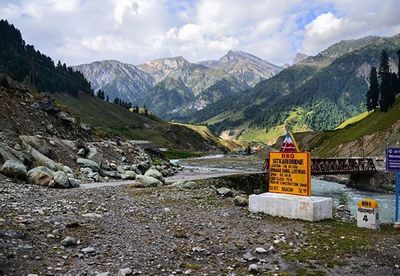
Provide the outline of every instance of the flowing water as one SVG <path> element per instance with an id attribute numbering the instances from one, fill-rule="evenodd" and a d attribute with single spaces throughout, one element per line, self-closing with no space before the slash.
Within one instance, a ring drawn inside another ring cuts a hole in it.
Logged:
<path id="1" fill-rule="evenodd" d="M 347 188 L 345 185 L 333 182 L 329 182 L 314 178 L 312 180 L 312 195 L 319 196 L 332 197 L 334 201 L 335 206 L 341 205 L 343 201 L 347 201 L 347 205 L 351 211 L 352 215 L 356 216 L 357 202 L 364 198 L 372 198 L 379 202 L 379 216 L 381 222 L 394 222 L 394 194 L 388 194 L 373 192 L 364 191 Z"/>

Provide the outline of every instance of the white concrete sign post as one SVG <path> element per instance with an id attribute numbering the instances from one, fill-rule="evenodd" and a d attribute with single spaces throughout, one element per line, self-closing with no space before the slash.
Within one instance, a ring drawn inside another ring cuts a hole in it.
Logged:
<path id="1" fill-rule="evenodd" d="M 281 148 L 281 152 L 270 152 L 269 159 L 269 192 L 258 195 L 250 195 L 249 200 L 249 209 L 253 212 L 262 212 L 274 216 L 279 216 L 294 219 L 299 219 L 311 221 L 317 221 L 332 218 L 332 198 L 311 196 L 311 157 L 309 152 L 300 152 L 292 135 L 288 133 Z M 291 151 L 284 151 L 289 148 Z"/>
<path id="2" fill-rule="evenodd" d="M 379 230 L 380 228 L 379 221 L 378 202 L 372 199 L 367 198 L 362 200 L 357 203 L 357 226 L 361 228 L 366 228 L 374 230 Z"/>

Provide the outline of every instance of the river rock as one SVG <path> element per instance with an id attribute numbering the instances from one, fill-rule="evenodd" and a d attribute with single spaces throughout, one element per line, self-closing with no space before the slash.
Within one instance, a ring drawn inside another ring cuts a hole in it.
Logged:
<path id="1" fill-rule="evenodd" d="M 64 172 L 60 171 L 57 171 L 53 176 L 53 182 L 54 182 L 56 187 L 69 188 L 70 188 L 70 182 L 67 176 Z"/>
<path id="2" fill-rule="evenodd" d="M 258 268 L 257 264 L 251 264 L 248 269 L 249 272 L 253 274 L 257 274 L 259 272 L 259 268 Z"/>
<path id="3" fill-rule="evenodd" d="M 54 171 L 62 170 L 63 169 L 63 165 L 58 163 L 44 155 L 37 150 L 33 148 L 31 148 L 30 151 L 36 163 L 36 164 L 47 167 L 48 168 Z"/>
<path id="4" fill-rule="evenodd" d="M 255 250 L 256 253 L 260 254 L 264 254 L 268 252 L 268 250 L 265 250 L 267 249 L 261 247 L 257 247 Z"/>
<path id="5" fill-rule="evenodd" d="M 234 204 L 237 206 L 242 206 L 240 207 L 247 206 L 249 202 L 248 200 L 249 199 L 243 196 L 236 196 L 234 199 Z"/>
<path id="6" fill-rule="evenodd" d="M 100 169 L 100 167 L 98 163 L 92 160 L 87 159 L 83 158 L 78 158 L 77 161 L 78 164 L 83 166 L 86 167 L 90 168 L 94 171 L 99 171 Z"/>
<path id="7" fill-rule="evenodd" d="M 86 254 L 96 253 L 95 252 L 95 248 L 93 247 L 88 247 L 84 248 L 80 251 Z"/>
<path id="8" fill-rule="evenodd" d="M 131 275 L 133 271 L 132 270 L 131 268 L 122 268 L 124 269 L 120 269 L 118 272 L 117 276 L 124 276 Z"/>
<path id="9" fill-rule="evenodd" d="M 71 188 L 75 188 L 80 186 L 80 181 L 78 180 L 73 178 L 69 178 L 70 186 Z"/>
<path id="10" fill-rule="evenodd" d="M 24 136 L 22 135 L 18 137 L 20 138 L 20 139 L 25 146 L 25 147 L 30 146 L 34 148 L 44 155 L 46 155 L 46 156 L 50 153 L 50 149 L 48 145 L 47 144 L 46 140 L 42 139 L 40 139 L 36 136 Z"/>
<path id="11" fill-rule="evenodd" d="M 231 189 L 224 187 L 220 188 L 218 188 L 216 192 L 217 192 L 218 195 L 225 197 L 232 197 L 233 195 L 233 191 Z"/>
<path id="12" fill-rule="evenodd" d="M 176 182 L 169 186 L 174 187 L 176 187 L 180 189 L 193 189 L 198 188 L 198 184 L 196 182 L 192 181 L 180 181 Z"/>
<path id="13" fill-rule="evenodd" d="M 162 182 L 155 178 L 148 176 L 137 175 L 135 180 L 143 184 L 145 188 L 146 187 L 153 187 L 162 186 L 163 184 Z"/>
<path id="14" fill-rule="evenodd" d="M 155 178 L 164 183 L 165 181 L 164 177 L 163 176 L 158 170 L 154 169 L 149 169 L 149 171 L 148 169 L 144 175 L 147 176 Z"/>
<path id="15" fill-rule="evenodd" d="M 102 164 L 102 160 L 103 160 L 102 154 L 97 151 L 96 148 L 92 147 L 89 147 L 89 151 L 86 157 L 86 158 L 95 162 L 98 164 Z"/>
<path id="16" fill-rule="evenodd" d="M 58 115 L 59 119 L 65 122 L 70 123 L 75 123 L 76 121 L 77 120 L 66 112 L 64 111 L 62 111 L 58 113 Z"/>
<path id="17" fill-rule="evenodd" d="M 75 246 L 77 244 L 75 239 L 73 237 L 67 236 L 66 239 L 65 237 L 61 243 L 63 246 L 67 247 L 71 246 Z"/>
<path id="18" fill-rule="evenodd" d="M 54 175 L 54 171 L 53 171 L 48 168 L 44 166 L 40 166 L 32 169 L 27 173 L 29 181 L 32 183 L 43 186 L 48 186 L 50 183 Z"/>
<path id="19" fill-rule="evenodd" d="M 1 173 L 7 176 L 14 178 L 25 179 L 27 174 L 27 170 L 25 166 L 25 165 L 18 161 L 11 160 L 7 160 L 3 165 L 0 170 Z"/>
<path id="20" fill-rule="evenodd" d="M 133 171 L 126 171 L 122 176 L 121 174 L 121 178 L 125 180 L 127 179 L 130 180 L 135 180 L 136 178 L 136 173 Z"/>
<path id="21" fill-rule="evenodd" d="M 67 174 L 73 174 L 73 170 L 69 167 L 64 165 L 62 169 L 63 172 Z"/>

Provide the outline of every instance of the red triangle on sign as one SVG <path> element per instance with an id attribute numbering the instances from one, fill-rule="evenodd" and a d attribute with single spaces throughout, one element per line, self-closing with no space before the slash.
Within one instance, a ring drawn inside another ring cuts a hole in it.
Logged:
<path id="1" fill-rule="evenodd" d="M 287 133 L 283 142 L 280 149 L 280 152 L 295 152 L 299 151 L 296 143 L 290 132 L 287 132 Z"/>

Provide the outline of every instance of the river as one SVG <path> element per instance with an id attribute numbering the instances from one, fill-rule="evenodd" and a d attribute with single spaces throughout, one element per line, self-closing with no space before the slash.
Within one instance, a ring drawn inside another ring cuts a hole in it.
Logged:
<path id="1" fill-rule="evenodd" d="M 366 197 L 375 199 L 379 204 L 379 214 L 381 222 L 394 222 L 394 194 L 388 194 L 373 192 L 357 190 L 351 188 L 347 188 L 345 185 L 334 182 L 328 182 L 320 179 L 312 178 L 312 195 L 319 196 L 332 197 L 334 201 L 334 205 L 338 206 L 340 201 L 347 199 L 347 205 L 351 211 L 352 215 L 356 217 L 357 202 Z"/>

